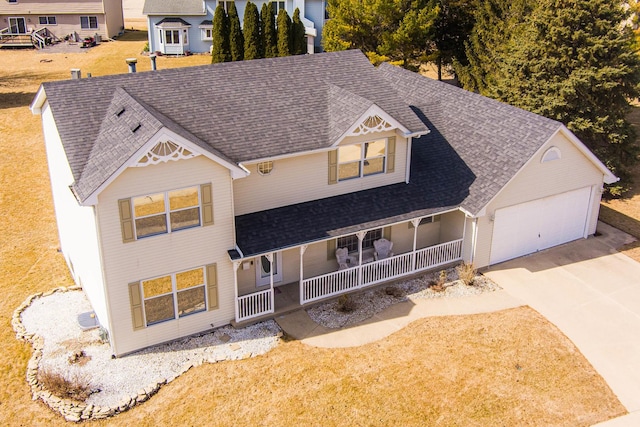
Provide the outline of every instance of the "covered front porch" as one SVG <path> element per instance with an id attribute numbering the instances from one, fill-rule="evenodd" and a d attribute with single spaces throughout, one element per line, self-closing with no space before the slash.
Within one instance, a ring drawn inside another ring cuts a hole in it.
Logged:
<path id="1" fill-rule="evenodd" d="M 339 235 L 333 238 L 255 256 L 233 260 L 236 296 L 235 322 L 240 323 L 295 309 L 325 299 L 461 261 L 463 257 L 467 219 L 464 213 L 457 210 L 443 214 L 416 218 L 382 227 L 359 231 L 353 234 Z M 393 241 L 393 250 L 383 257 L 376 253 L 373 242 L 382 239 Z M 352 263 L 345 265 L 340 263 L 335 254 L 337 248 L 347 248 Z"/>

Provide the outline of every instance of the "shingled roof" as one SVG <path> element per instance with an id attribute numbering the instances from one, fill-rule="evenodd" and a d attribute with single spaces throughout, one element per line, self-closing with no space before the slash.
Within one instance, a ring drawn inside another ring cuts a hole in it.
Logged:
<path id="1" fill-rule="evenodd" d="M 104 182 L 124 163 L 126 156 L 104 155 L 102 150 L 133 154 L 140 138 L 123 137 L 122 133 L 108 131 L 103 124 L 113 113 L 110 109 L 115 94 L 122 90 L 147 112 L 147 119 L 140 121 L 142 134 L 161 125 L 177 128 L 179 133 L 187 134 L 207 150 L 237 164 L 247 161 L 300 152 L 328 148 L 358 120 L 368 107 L 375 104 L 395 119 L 411 133 L 425 133 L 429 130 L 388 82 L 380 75 L 360 51 L 351 51 L 208 65 L 204 66 L 45 83 L 43 87 L 57 125 L 74 178 L 77 193 L 83 201 Z M 100 159 L 103 163 L 92 162 L 91 158 Z"/>
<path id="2" fill-rule="evenodd" d="M 377 71 L 397 92 L 431 131 L 413 142 L 410 182 L 387 186 L 235 217 L 237 243 L 245 256 L 250 256 L 399 222 L 461 208 L 474 215 L 484 208 L 537 151 L 562 127 L 560 123 L 438 81 L 433 80 L 388 64 L 382 64 Z"/>

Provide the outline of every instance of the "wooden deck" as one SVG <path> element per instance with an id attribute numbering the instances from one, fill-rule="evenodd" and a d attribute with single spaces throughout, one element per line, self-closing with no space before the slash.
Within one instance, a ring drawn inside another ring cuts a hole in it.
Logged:
<path id="1" fill-rule="evenodd" d="M 0 48 L 8 47 L 11 48 L 33 48 L 34 44 L 32 38 L 30 34 L 0 34 Z"/>

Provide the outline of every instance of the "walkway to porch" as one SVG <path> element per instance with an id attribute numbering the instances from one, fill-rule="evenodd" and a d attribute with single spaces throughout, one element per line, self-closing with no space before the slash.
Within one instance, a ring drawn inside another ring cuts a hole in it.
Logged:
<path id="1" fill-rule="evenodd" d="M 462 248 L 463 238 L 364 264 L 314 277 L 303 279 L 298 282 L 237 297 L 236 317 L 235 324 L 242 324 L 248 321 L 260 320 L 291 311 L 314 302 L 375 285 L 424 271 L 436 268 L 462 260 Z"/>

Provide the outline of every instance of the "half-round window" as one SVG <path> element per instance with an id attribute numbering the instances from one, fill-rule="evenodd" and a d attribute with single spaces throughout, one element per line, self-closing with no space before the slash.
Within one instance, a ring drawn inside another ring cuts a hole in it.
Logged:
<path id="1" fill-rule="evenodd" d="M 545 152 L 542 157 L 541 162 L 542 163 L 549 162 L 555 160 L 557 160 L 561 158 L 561 154 L 560 150 L 556 147 L 554 146 L 545 151 Z"/>
<path id="2" fill-rule="evenodd" d="M 262 162 L 257 164 L 257 168 L 258 172 L 262 175 L 268 175 L 272 172 L 273 168 L 273 161 L 265 161 L 267 162 Z"/>

